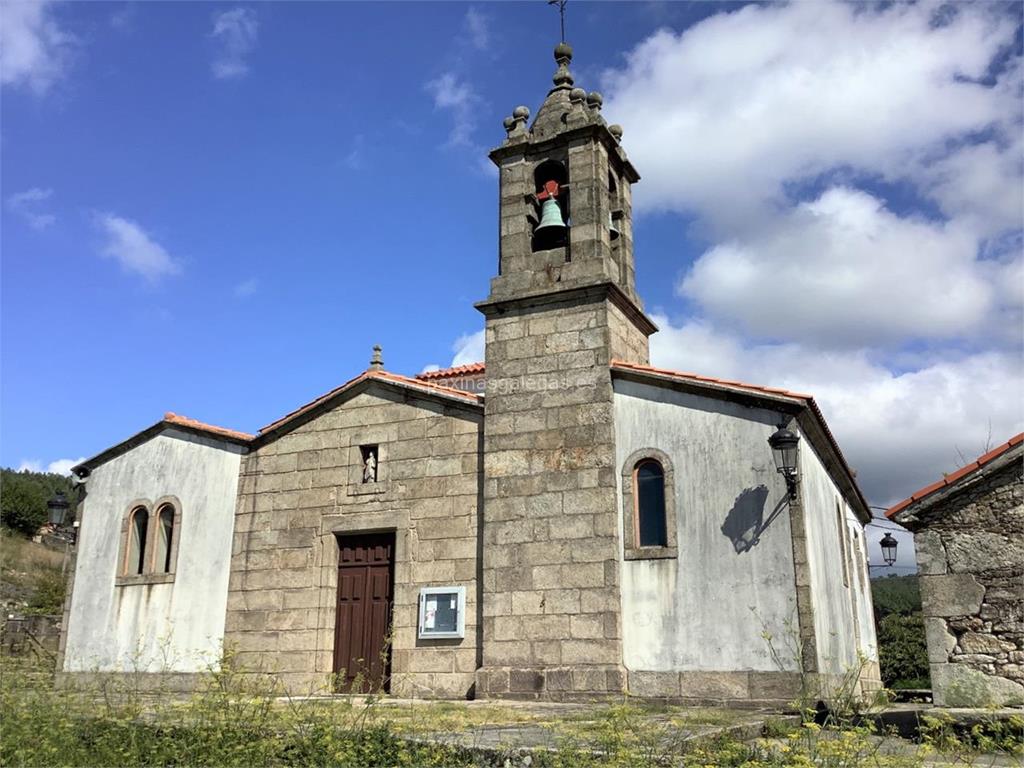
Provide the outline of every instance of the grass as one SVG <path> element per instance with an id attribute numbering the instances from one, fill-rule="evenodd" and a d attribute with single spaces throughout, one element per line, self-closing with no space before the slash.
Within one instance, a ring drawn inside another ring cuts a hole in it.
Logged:
<path id="1" fill-rule="evenodd" d="M 61 572 L 64 556 L 63 552 L 50 549 L 6 528 L 0 528 L 0 593 L 6 602 L 18 604 L 24 612 L 37 615 L 59 614 L 62 610 L 65 588 L 65 581 Z"/>
<path id="2" fill-rule="evenodd" d="M 53 690 L 52 667 L 0 656 L 0 765 L 7 766 L 194 766 L 533 766 L 537 768 L 625 768 L 670 765 L 686 768 L 732 766 L 747 768 L 854 768 L 919 768 L 930 753 L 952 755 L 959 765 L 974 765 L 977 750 L 1023 756 L 1024 721 L 985 725 L 963 734 L 945 720 L 930 724 L 919 747 L 903 741 L 897 751 L 869 727 L 802 725 L 768 721 L 762 739 L 738 741 L 726 735 L 698 742 L 684 739 L 695 725 L 728 725 L 750 718 L 750 713 L 637 704 L 628 699 L 578 709 L 457 702 L 386 703 L 381 697 L 331 699 L 283 697 L 274 677 L 246 674 L 227 659 L 206 677 L 203 689 L 188 697 L 142 694 L 131 679 L 100 683 L 77 690 Z M 445 737 L 487 725 L 544 727 L 552 736 L 549 749 L 526 755 L 513 747 L 476 751 Z"/>

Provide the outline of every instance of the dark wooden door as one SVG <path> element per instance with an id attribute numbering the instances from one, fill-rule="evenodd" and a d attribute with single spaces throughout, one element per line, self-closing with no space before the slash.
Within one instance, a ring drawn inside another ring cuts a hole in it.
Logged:
<path id="1" fill-rule="evenodd" d="M 390 668 L 390 653 L 389 634 L 393 588 L 394 532 L 347 536 L 339 536 L 338 582 L 334 666 L 339 690 L 349 692 L 365 692 L 387 690 Z"/>

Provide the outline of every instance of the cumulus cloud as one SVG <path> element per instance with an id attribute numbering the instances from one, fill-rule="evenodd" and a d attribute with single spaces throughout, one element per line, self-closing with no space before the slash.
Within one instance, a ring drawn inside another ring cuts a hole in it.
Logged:
<path id="1" fill-rule="evenodd" d="M 910 337 L 923 339 L 964 338 L 988 329 L 1000 309 L 1020 309 L 1012 295 L 1000 296 L 997 286 L 1004 278 L 991 262 L 980 260 L 978 235 L 961 222 L 932 221 L 919 217 L 900 217 L 887 210 L 883 201 L 864 192 L 846 187 L 833 187 L 814 201 L 803 203 L 754 232 L 711 248 L 695 262 L 678 286 L 681 294 L 693 300 L 712 318 L 737 325 L 750 335 L 808 341 L 817 344 L 853 346 L 898 344 Z M 780 300 L 780 288 L 784 286 L 785 298 Z"/>
<path id="2" fill-rule="evenodd" d="M 483 361 L 484 357 L 485 334 L 484 329 L 476 332 L 460 336 L 452 347 L 454 355 L 450 366 L 458 366 Z"/>
<path id="3" fill-rule="evenodd" d="M 639 208 L 699 212 L 711 227 L 737 228 L 773 213 L 766 203 L 785 200 L 788 183 L 846 169 L 891 180 L 907 180 L 955 208 L 956 196 L 942 185 L 931 164 L 949 154 L 953 166 L 970 160 L 955 157 L 971 148 L 955 141 L 987 131 L 1000 138 L 987 149 L 1006 164 L 982 175 L 977 184 L 1003 187 L 999 174 L 1021 179 L 1011 137 L 1020 134 L 1019 67 L 1007 67 L 993 83 L 986 80 L 993 62 L 1013 42 L 1018 14 L 1005 5 L 859 4 L 817 2 L 746 6 L 734 12 L 717 14 L 679 33 L 661 29 L 629 53 L 624 67 L 604 73 L 606 115 L 625 126 L 628 150 L 645 177 L 634 196 Z"/>
<path id="4" fill-rule="evenodd" d="M 71 475 L 71 468 L 85 461 L 85 457 L 80 457 L 76 459 L 59 459 L 51 462 L 44 467 L 43 462 L 39 460 L 24 460 L 18 465 L 17 472 L 26 471 L 39 473 L 44 472 L 63 475 Z"/>
<path id="5" fill-rule="evenodd" d="M 97 215 L 96 222 L 107 238 L 100 251 L 103 255 L 114 259 L 127 271 L 141 275 L 150 282 L 155 282 L 164 277 L 181 273 L 181 265 L 136 222 L 110 213 Z"/>
<path id="6" fill-rule="evenodd" d="M 38 230 L 43 230 L 56 223 L 56 216 L 43 210 L 42 207 L 53 194 L 53 189 L 32 188 L 23 192 L 13 194 L 7 198 L 8 209 L 22 217 L 31 228 Z"/>
<path id="7" fill-rule="evenodd" d="M 239 78 L 245 76 L 249 70 L 247 58 L 256 46 L 258 34 L 258 23 L 256 13 L 251 9 L 240 7 L 221 12 L 214 15 L 211 36 L 218 44 L 218 51 L 211 65 L 212 74 L 219 79 Z"/>
<path id="8" fill-rule="evenodd" d="M 455 72 L 449 71 L 426 83 L 425 88 L 432 96 L 435 109 L 449 112 L 452 120 L 452 129 L 447 143 L 452 146 L 472 146 L 471 136 L 476 124 L 474 108 L 478 98 L 471 86 Z"/>
<path id="9" fill-rule="evenodd" d="M 0 4 L 0 84 L 24 87 L 39 95 L 44 94 L 65 74 L 70 61 L 74 39 L 58 22 L 54 13 L 54 4 L 45 0 L 37 1 L 11 0 Z"/>
<path id="10" fill-rule="evenodd" d="M 1024 363 L 1019 351 L 994 351 L 928 356 L 917 365 L 889 366 L 875 360 L 869 350 L 821 350 L 794 343 L 758 344 L 719 330 L 701 319 L 675 323 L 665 315 L 653 315 L 661 330 L 651 338 L 651 363 L 663 367 L 784 388 L 814 395 L 851 466 L 858 470 L 858 481 L 873 503 L 887 506 L 962 464 L 961 454 L 969 459 L 983 453 L 990 439 L 997 443 L 1024 429 L 1024 401 L 1021 397 Z"/>

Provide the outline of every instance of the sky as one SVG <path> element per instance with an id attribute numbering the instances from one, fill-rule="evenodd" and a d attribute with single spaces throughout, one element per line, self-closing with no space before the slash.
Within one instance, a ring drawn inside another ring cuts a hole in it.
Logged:
<path id="1" fill-rule="evenodd" d="M 503 140 L 502 120 L 520 103 L 536 110 L 550 86 L 558 24 L 556 10 L 538 1 L 498 3 L 107 3 L 3 2 L 0 21 L 0 301 L 0 465 L 61 471 L 157 421 L 167 410 L 250 433 L 362 371 L 379 342 L 387 369 L 402 373 L 483 359 L 482 317 L 471 305 L 485 297 L 497 263 L 497 182 L 486 152 Z M 604 94 L 604 116 L 624 127 L 623 145 L 642 177 L 633 190 L 638 291 L 661 331 L 651 339 L 653 365 L 814 393 L 871 504 L 885 507 L 1024 430 L 1024 260 L 1022 256 L 1022 57 L 1020 4 L 843 4 L 589 3 L 573 0 L 566 11 L 576 84 Z M 901 567 L 912 567 L 910 540 L 902 536 Z"/>

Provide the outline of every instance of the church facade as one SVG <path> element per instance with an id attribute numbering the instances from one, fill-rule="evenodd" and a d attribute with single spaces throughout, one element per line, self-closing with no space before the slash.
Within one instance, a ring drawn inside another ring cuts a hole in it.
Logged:
<path id="1" fill-rule="evenodd" d="M 531 123 L 525 106 L 505 120 L 506 139 L 489 154 L 499 171 L 499 265 L 487 298 L 477 305 L 486 323 L 485 362 L 408 377 L 385 371 L 378 348 L 367 371 L 250 436 L 172 415 L 74 469 L 83 482 L 80 538 L 59 663 L 65 676 L 134 672 L 187 686 L 219 663 L 225 648 L 243 668 L 272 671 L 294 692 L 383 688 L 399 696 L 575 699 L 627 693 L 683 701 L 746 703 L 791 701 L 810 680 L 824 695 L 852 676 L 864 691 L 878 686 L 877 651 L 863 529 L 870 511 L 814 400 L 809 395 L 651 367 L 647 340 L 657 329 L 644 312 L 635 284 L 630 187 L 640 179 L 621 146 L 622 130 L 601 117 L 601 95 L 577 89 L 569 69 L 572 50 L 558 45 L 554 85 Z M 770 437 L 788 435 L 788 472 L 777 472 Z"/>

